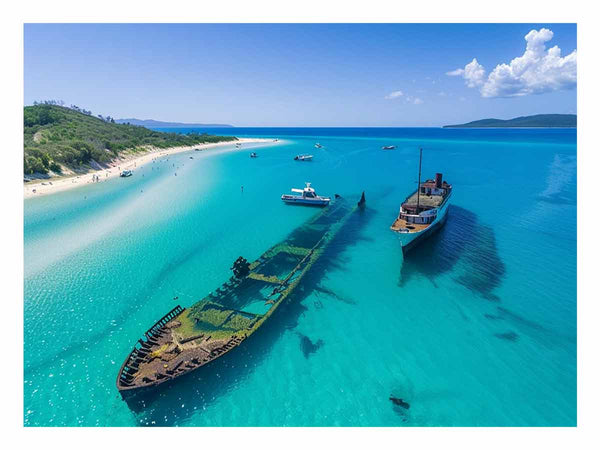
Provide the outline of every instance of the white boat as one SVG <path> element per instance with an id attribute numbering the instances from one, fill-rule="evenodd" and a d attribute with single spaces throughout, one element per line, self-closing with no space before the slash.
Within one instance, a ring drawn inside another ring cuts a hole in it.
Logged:
<path id="1" fill-rule="evenodd" d="M 253 151 L 250 155 L 250 158 L 256 158 L 258 155 L 254 152 Z"/>
<path id="2" fill-rule="evenodd" d="M 388 145 L 390 146 L 384 146 L 383 145 L 382 150 L 392 150 L 396 148 L 396 146 L 392 145 Z"/>
<path id="3" fill-rule="evenodd" d="M 315 146 L 315 148 L 321 148 L 323 147 L 320 143 L 316 143 Z"/>
<path id="4" fill-rule="evenodd" d="M 313 155 L 306 154 L 302 154 L 294 157 L 294 160 L 301 161 L 308 161 L 312 160 L 313 156 Z"/>
<path id="5" fill-rule="evenodd" d="M 326 206 L 330 203 L 331 199 L 328 197 L 323 197 L 319 196 L 311 186 L 312 183 L 306 182 L 306 187 L 302 189 L 291 188 L 291 191 L 301 195 L 293 195 L 285 194 L 280 197 L 284 202 L 292 204 L 310 205 L 317 206 Z"/>
<path id="6" fill-rule="evenodd" d="M 133 175 L 133 172 L 130 170 L 124 170 L 120 173 L 120 177 L 128 177 Z"/>

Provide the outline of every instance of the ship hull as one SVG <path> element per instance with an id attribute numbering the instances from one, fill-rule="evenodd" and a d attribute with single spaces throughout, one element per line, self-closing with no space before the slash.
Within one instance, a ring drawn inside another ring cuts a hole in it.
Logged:
<path id="1" fill-rule="evenodd" d="M 328 205 L 330 201 L 328 200 L 308 200 L 300 198 L 293 198 L 293 196 L 290 196 L 290 198 L 282 198 L 283 201 L 288 204 L 295 204 L 302 205 L 317 206 L 321 207 L 326 206 Z"/>

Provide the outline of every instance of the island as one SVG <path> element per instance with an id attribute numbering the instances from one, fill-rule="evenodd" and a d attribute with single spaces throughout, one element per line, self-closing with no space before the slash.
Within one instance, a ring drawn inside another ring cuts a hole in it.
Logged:
<path id="1" fill-rule="evenodd" d="M 442 128 L 577 128 L 577 116 L 574 114 L 539 114 L 530 116 L 523 116 L 507 120 L 497 119 L 484 119 L 456 125 L 446 125 Z"/>
<path id="2" fill-rule="evenodd" d="M 143 126 L 147 128 L 233 128 L 233 126 L 228 124 L 213 124 L 191 123 L 167 122 L 150 119 L 145 119 L 128 118 L 124 119 L 116 119 L 115 122 L 121 124 L 127 124 L 134 125 Z"/>

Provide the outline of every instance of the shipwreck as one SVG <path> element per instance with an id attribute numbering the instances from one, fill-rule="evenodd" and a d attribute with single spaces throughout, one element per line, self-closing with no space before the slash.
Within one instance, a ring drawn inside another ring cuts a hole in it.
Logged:
<path id="1" fill-rule="evenodd" d="M 232 351 L 257 331 L 290 296 L 301 283 L 303 278 L 319 258 L 350 217 L 365 206 L 364 192 L 358 204 L 353 204 L 337 195 L 335 201 L 293 232 L 282 242 L 270 248 L 252 263 L 240 256 L 232 265 L 233 276 L 219 288 L 188 308 L 177 305 L 149 328 L 137 342 L 121 366 L 116 381 L 117 387 L 123 398 L 149 391 L 202 367 Z"/>

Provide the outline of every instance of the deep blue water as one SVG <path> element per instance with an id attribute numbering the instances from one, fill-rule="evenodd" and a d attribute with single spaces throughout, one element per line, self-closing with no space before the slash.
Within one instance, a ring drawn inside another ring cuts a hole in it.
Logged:
<path id="1" fill-rule="evenodd" d="M 533 129 L 325 128 L 206 129 L 209 133 L 279 138 L 277 145 L 218 151 L 177 155 L 137 169 L 133 178 L 116 179 L 25 202 L 25 265 L 24 424 L 38 425 L 334 426 L 576 426 L 576 130 L 567 129 Z M 300 297 L 230 357 L 163 390 L 143 405 L 127 405 L 114 386 L 118 368 L 134 343 L 147 328 L 178 302 L 187 307 L 229 278 L 231 262 L 241 255 L 252 260 L 314 214 L 314 209 L 283 205 L 278 196 L 310 180 L 322 194 L 350 196 L 366 191 L 368 210 L 339 236 L 311 274 Z M 419 147 L 424 148 L 423 173 L 426 178 L 440 170 L 455 189 L 446 227 L 403 259 L 397 237 L 389 229 L 401 202 L 415 186 Z M 294 163 L 293 156 L 307 151 L 316 155 L 312 163 Z M 405 400 L 409 410 L 389 402 L 390 394 Z M 381 145 L 397 145 L 396 151 L 380 151 Z M 250 150 L 259 152 L 259 158 L 249 159 Z"/>

